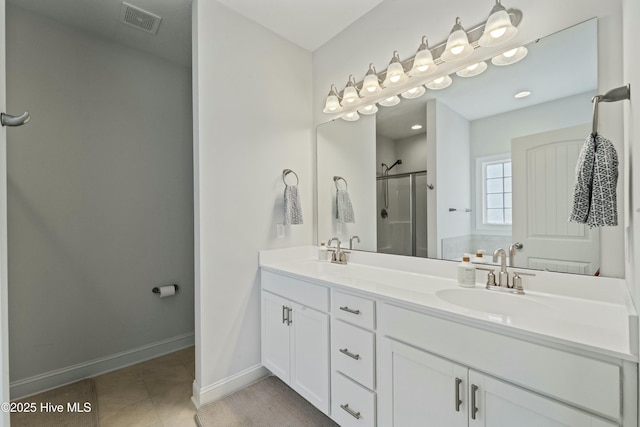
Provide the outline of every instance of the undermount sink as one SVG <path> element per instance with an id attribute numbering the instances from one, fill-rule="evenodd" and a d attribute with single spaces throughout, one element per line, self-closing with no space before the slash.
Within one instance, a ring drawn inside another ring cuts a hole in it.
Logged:
<path id="1" fill-rule="evenodd" d="M 537 316 L 551 310 L 549 306 L 525 295 L 519 295 L 477 288 L 475 289 L 444 289 L 436 292 L 436 296 L 440 299 L 446 302 L 466 309 L 500 316 L 519 317 L 533 315 Z"/>

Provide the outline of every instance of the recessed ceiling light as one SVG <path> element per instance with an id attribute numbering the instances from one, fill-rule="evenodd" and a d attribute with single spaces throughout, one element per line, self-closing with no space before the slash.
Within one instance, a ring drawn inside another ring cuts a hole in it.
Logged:
<path id="1" fill-rule="evenodd" d="M 422 129 L 423 126 L 418 124 L 411 126 L 412 131 L 413 130 L 417 130 Z"/>
<path id="2" fill-rule="evenodd" d="M 519 92 L 514 95 L 514 98 L 518 99 L 527 97 L 531 95 L 531 91 L 526 90 L 524 91 Z"/>

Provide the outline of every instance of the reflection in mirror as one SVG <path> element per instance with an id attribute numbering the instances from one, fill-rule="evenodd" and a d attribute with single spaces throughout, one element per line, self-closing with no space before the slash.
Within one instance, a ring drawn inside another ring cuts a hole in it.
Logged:
<path id="1" fill-rule="evenodd" d="M 568 222 L 578 153 L 590 130 L 592 99 L 597 89 L 597 20 L 593 19 L 531 43 L 528 55 L 518 63 L 507 66 L 489 65 L 487 70 L 478 76 L 466 78 L 455 76 L 453 85 L 441 91 L 429 90 L 420 99 L 404 100 L 395 107 L 380 107 L 376 116 L 364 116 L 357 122 L 335 121 L 318 126 L 318 241 L 325 241 L 335 235 L 345 242 L 356 233 L 362 242 L 353 249 L 405 255 L 457 260 L 465 253 L 486 253 L 480 261 L 490 262 L 494 249 L 503 248 L 510 254 L 509 262 L 512 266 L 582 274 L 596 274 L 600 267 L 599 230 Z M 335 174 L 346 178 L 357 221 L 346 225 L 335 219 L 336 191 L 332 178 Z M 513 95 L 527 90 L 531 95 L 518 98 Z"/>

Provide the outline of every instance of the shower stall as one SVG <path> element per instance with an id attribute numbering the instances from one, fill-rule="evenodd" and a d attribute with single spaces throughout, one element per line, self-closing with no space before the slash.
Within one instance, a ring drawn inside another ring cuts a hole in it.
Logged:
<path id="1" fill-rule="evenodd" d="M 377 206 L 377 252 L 384 253 L 423 257 L 427 257 L 427 189 L 426 170 L 391 175 L 387 172 L 397 164 L 403 164 L 399 161 L 387 168 L 383 163 L 383 170 L 382 175 L 376 178 Z"/>

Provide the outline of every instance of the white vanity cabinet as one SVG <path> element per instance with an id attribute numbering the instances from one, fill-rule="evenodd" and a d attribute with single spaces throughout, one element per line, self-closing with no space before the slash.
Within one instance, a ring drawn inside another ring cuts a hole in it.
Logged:
<path id="1" fill-rule="evenodd" d="M 381 340 L 379 352 L 379 425 L 392 426 L 432 425 L 504 427 L 509 426 L 551 427 L 558 426 L 619 426 L 622 422 L 620 391 L 622 387 L 621 364 L 586 357 L 496 334 L 392 305 L 382 304 L 381 327 L 385 336 Z M 468 366 L 479 367 L 478 371 Z"/>
<path id="2" fill-rule="evenodd" d="M 517 425 L 521 427 L 567 426 L 610 427 L 619 426 L 619 424 L 604 420 L 586 412 L 571 407 L 516 386 L 510 384 L 473 370 L 469 370 L 468 381 L 469 386 L 467 390 L 470 394 L 469 399 L 470 403 L 469 414 L 469 427 L 503 427 Z M 471 416 L 471 408 L 476 408 L 475 415 Z"/>
<path id="3" fill-rule="evenodd" d="M 329 290 L 325 287 L 264 271 L 262 277 L 262 364 L 325 414 L 329 414 L 329 313 Z"/>
<path id="4" fill-rule="evenodd" d="M 381 425 L 401 427 L 417 426 L 480 427 L 534 427 L 571 426 L 612 427 L 618 425 L 519 387 L 512 385 L 448 360 L 385 337 L 381 345 L 381 406 Z"/>
<path id="5" fill-rule="evenodd" d="M 467 426 L 467 412 L 468 406 L 467 391 L 467 368 L 388 338 L 383 338 L 380 345 L 380 425 L 389 426 L 437 426 L 460 427 Z"/>
<path id="6" fill-rule="evenodd" d="M 279 259 L 262 263 L 262 364 L 343 427 L 514 427 L 638 427 L 638 378 L 637 343 L 623 341 L 626 334 L 637 336 L 637 316 L 622 292 L 624 305 L 542 294 L 514 300 L 525 312 L 522 316 L 512 304 L 499 316 L 486 312 L 452 308 L 440 295 L 461 291 L 446 279 L 395 272 L 357 265 L 352 268 L 313 261 L 285 261 Z M 474 301 L 483 297 L 503 296 L 478 289 L 465 294 Z M 543 310 L 539 313 L 527 305 L 539 300 Z M 597 317 L 597 322 L 586 321 L 585 312 Z M 599 291 L 599 287 L 589 285 L 587 294 Z M 626 323 L 629 330 L 612 326 Z M 571 310 L 571 316 L 559 315 L 566 310 Z"/>

